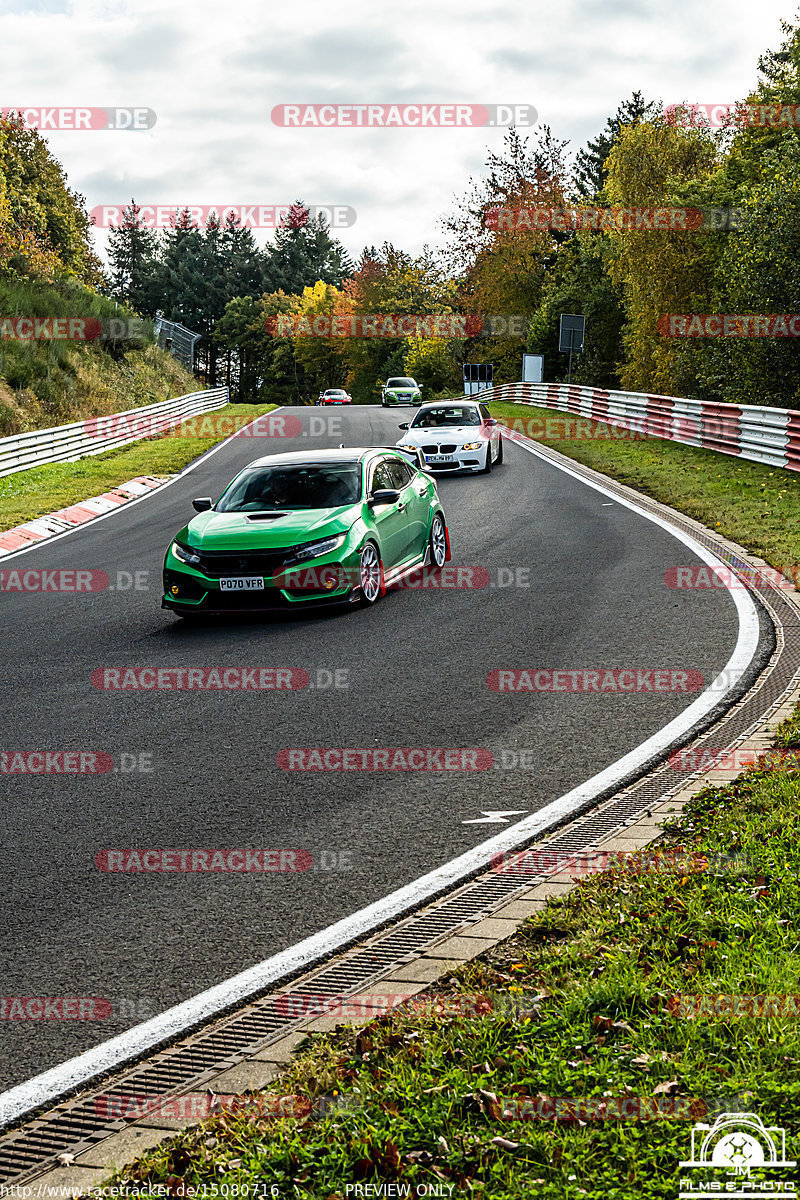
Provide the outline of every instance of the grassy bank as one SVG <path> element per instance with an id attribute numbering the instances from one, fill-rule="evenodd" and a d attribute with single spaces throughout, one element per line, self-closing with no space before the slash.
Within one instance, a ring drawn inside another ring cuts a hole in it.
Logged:
<path id="1" fill-rule="evenodd" d="M 203 385 L 173 357 L 153 344 L 151 325 L 145 342 L 137 335 L 133 340 L 60 341 L 0 339 L 0 436 L 55 426 L 90 416 L 110 414 L 199 390 Z M 70 278 L 48 282 L 0 276 L 0 318 L 96 318 L 104 322 L 129 320 L 136 315 Z"/>
<path id="2" fill-rule="evenodd" d="M 800 478 L 797 473 L 659 439 L 627 440 L 613 426 L 549 409 L 504 403 L 492 403 L 491 413 L 509 426 L 696 519 L 742 545 L 777 568 L 797 570 L 800 563 Z"/>
<path id="3" fill-rule="evenodd" d="M 170 475 L 180 470 L 231 433 L 231 421 L 238 427 L 275 408 L 274 404 L 260 405 L 237 405 L 190 420 L 178 426 L 167 436 L 139 441 L 130 446 L 72 463 L 52 464 L 0 478 L 0 530 L 4 530 L 103 492 L 138 475 Z M 257 457 L 262 448 L 254 438 L 252 457 Z"/>
<path id="4" fill-rule="evenodd" d="M 347 1185 L 391 1183 L 410 1190 L 383 1194 L 423 1194 L 422 1185 L 453 1186 L 436 1194 L 510 1200 L 527 1197 L 623 1200 L 676 1197 L 694 1120 L 712 1122 L 718 1111 L 746 1109 L 787 1130 L 787 1156 L 796 1159 L 800 1134 L 800 1009 L 730 1016 L 731 997 L 795 995 L 800 989 L 800 775 L 783 764 L 750 771 L 729 785 L 701 791 L 666 838 L 678 859 L 643 852 L 624 868 L 589 877 L 576 890 L 525 923 L 517 935 L 436 985 L 442 997 L 492 993 L 519 1002 L 519 1014 L 422 1016 L 398 1011 L 361 1029 L 314 1035 L 272 1093 L 313 1097 L 339 1091 L 352 1110 L 315 1120 L 226 1113 L 150 1152 L 119 1176 L 134 1184 L 166 1183 L 174 1195 L 246 1184 L 276 1196 L 345 1197 Z M 783 742 L 797 742 L 797 720 L 784 727 Z M 709 1011 L 695 1017 L 697 997 L 706 997 Z"/>

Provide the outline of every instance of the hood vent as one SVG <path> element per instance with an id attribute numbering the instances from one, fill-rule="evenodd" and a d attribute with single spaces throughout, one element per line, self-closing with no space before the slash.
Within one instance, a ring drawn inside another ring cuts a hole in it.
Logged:
<path id="1" fill-rule="evenodd" d="M 289 515 L 287 512 L 264 512 L 262 513 L 245 514 L 248 521 L 270 521 L 279 519 Z"/>

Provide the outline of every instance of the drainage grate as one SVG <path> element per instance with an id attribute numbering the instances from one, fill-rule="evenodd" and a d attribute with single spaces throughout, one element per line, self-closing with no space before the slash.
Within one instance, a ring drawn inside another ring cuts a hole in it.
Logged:
<path id="1" fill-rule="evenodd" d="M 56 1156 L 66 1150 L 75 1155 L 131 1123 L 107 1117 L 105 1104 L 97 1104 L 96 1096 L 141 1094 L 171 1096 L 208 1087 L 216 1075 L 305 1024 L 280 996 L 350 994 L 380 979 L 396 967 L 487 914 L 546 876 L 522 865 L 512 873 L 490 871 L 457 888 L 454 893 L 399 921 L 329 963 L 306 973 L 289 989 L 267 995 L 159 1052 L 137 1066 L 116 1073 L 102 1088 L 93 1088 L 12 1131 L 0 1141 L 0 1183 L 22 1182 L 55 1165 Z M 768 579 L 765 594 L 759 597 L 772 618 L 777 638 L 771 661 L 754 688 L 690 745 L 699 749 L 713 736 L 715 746 L 733 747 L 751 733 L 790 690 L 800 673 L 800 614 Z M 554 834 L 530 844 L 550 854 L 588 850 L 656 803 L 668 798 L 693 780 L 691 774 L 674 771 L 667 762 L 608 797 L 588 802 L 589 814 L 572 818 Z M 670 521 L 734 567 L 751 571 L 751 567 L 690 522 L 676 517 Z M 660 506 L 571 461 L 569 466 L 621 496 L 633 495 L 639 508 L 664 516 Z M 561 458 L 551 451 L 541 450 L 545 457 Z"/>

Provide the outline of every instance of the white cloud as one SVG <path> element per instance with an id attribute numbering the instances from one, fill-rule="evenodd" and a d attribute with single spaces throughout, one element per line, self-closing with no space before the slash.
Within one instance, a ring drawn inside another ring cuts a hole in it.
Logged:
<path id="1" fill-rule="evenodd" d="M 482 0 L 409 0 L 383 8 L 355 0 L 346 7 L 309 0 L 301 5 L 265 5 L 257 0 L 201 0 L 179 7 L 161 0 L 140 0 L 135 7 L 117 0 L 0 0 L 0 105 L 139 105 L 155 109 L 158 123 L 149 132 L 56 132 L 48 135 L 51 147 L 89 207 L 129 200 L 163 204 L 278 204 L 300 197 L 310 204 L 350 204 L 358 211 L 358 222 L 341 236 L 351 253 L 386 240 L 413 251 L 440 238 L 438 221 L 480 168 L 487 148 L 500 149 L 502 129 L 282 129 L 271 124 L 271 108 L 278 103 L 411 102 L 529 103 L 574 150 L 600 131 L 609 115 L 635 88 L 660 101 L 734 101 L 754 86 L 758 55 L 781 41 L 779 18 L 792 16 L 784 0 L 734 6 L 723 0 L 677 0 L 668 7 L 653 0 L 568 0 L 557 6 L 538 0 L 509 0 L 493 10 Z"/>

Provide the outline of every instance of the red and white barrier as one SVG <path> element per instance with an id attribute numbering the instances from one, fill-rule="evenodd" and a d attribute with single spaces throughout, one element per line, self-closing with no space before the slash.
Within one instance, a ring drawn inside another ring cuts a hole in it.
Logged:
<path id="1" fill-rule="evenodd" d="M 112 510 L 144 495 L 168 482 L 168 477 L 141 476 L 123 483 L 107 492 L 0 533 L 0 559 L 20 550 L 25 549 L 99 517 Z"/>
<path id="2" fill-rule="evenodd" d="M 513 383 L 480 392 L 482 401 L 506 401 L 553 409 L 628 429 L 635 433 L 662 438 L 800 472 L 800 411 L 760 406 L 728 404 L 649 394 L 640 394 L 573 385 Z"/>

